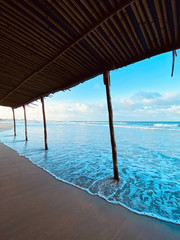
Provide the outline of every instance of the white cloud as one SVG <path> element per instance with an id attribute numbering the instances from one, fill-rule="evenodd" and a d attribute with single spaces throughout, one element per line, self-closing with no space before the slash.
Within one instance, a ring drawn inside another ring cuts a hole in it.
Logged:
<path id="1" fill-rule="evenodd" d="M 78 111 L 83 112 L 87 112 L 88 108 L 89 107 L 85 104 L 82 104 L 76 103 L 75 106 L 76 107 Z"/>
<path id="2" fill-rule="evenodd" d="M 119 100 L 119 104 L 116 104 L 115 113 L 115 117 L 119 119 L 121 115 L 124 118 L 132 120 L 179 120 L 180 118 L 179 113 L 180 115 L 180 94 L 174 93 L 166 93 L 162 95 L 160 93 L 154 92 L 140 92 L 130 98 L 122 99 Z"/>
<path id="3" fill-rule="evenodd" d="M 168 93 L 162 94 L 155 92 L 140 92 L 131 97 L 127 98 L 122 98 L 117 101 L 113 102 L 114 120 L 175 120 L 180 120 L 180 94 L 174 93 Z M 106 101 L 102 101 L 98 103 L 91 104 L 87 103 L 71 102 L 60 102 L 52 99 L 45 99 L 45 108 L 47 120 L 60 120 L 64 121 L 83 120 L 89 120 L 93 121 L 107 120 L 108 118 L 107 108 Z M 27 120 L 42 120 L 42 109 L 40 101 L 37 101 L 37 106 L 30 105 L 26 107 L 27 111 Z M 0 119 L 12 119 L 12 109 L 5 107 L 0 107 Z M 19 119 L 23 119 L 24 117 L 23 108 L 19 108 L 15 110 L 16 118 Z"/>
<path id="4" fill-rule="evenodd" d="M 140 99 L 138 100 L 143 99 L 156 99 L 162 97 L 162 95 L 160 93 L 156 92 L 139 92 L 132 98 L 136 99 Z"/>
<path id="5" fill-rule="evenodd" d="M 0 106 L 0 119 L 11 119 L 12 117 L 12 112 L 11 108 L 7 107 Z"/>

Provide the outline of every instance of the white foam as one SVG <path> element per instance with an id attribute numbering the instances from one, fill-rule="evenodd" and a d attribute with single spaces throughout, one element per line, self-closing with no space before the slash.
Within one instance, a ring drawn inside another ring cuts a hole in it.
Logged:
<path id="1" fill-rule="evenodd" d="M 136 213 L 153 217 L 173 223 L 180 224 L 180 213 L 178 210 L 180 199 L 180 179 L 179 175 L 180 169 L 180 152 L 179 147 L 180 137 L 178 132 L 166 132 L 163 136 L 157 131 L 137 131 L 140 130 L 146 130 L 144 122 L 141 126 L 126 126 L 119 125 L 116 129 L 120 182 L 113 183 L 111 174 L 113 173 L 111 155 L 111 149 L 109 139 L 109 133 L 107 128 L 99 128 L 99 126 L 107 126 L 104 122 L 100 124 L 94 123 L 75 124 L 57 123 L 49 123 L 48 136 L 49 151 L 43 151 L 43 129 L 39 127 L 41 123 L 29 125 L 29 141 L 23 143 L 24 135 L 24 127 L 21 123 L 18 127 L 18 134 L 16 138 L 13 137 L 11 131 L 5 133 L 1 133 L 1 139 L 5 144 L 14 149 L 21 155 L 27 157 L 36 165 L 40 167 L 58 179 L 82 189 L 93 195 L 97 195 L 112 203 L 121 205 Z M 37 136 L 41 140 L 37 142 Z"/>
<path id="2" fill-rule="evenodd" d="M 153 124 L 153 126 L 158 127 L 176 127 L 180 126 L 177 124 L 169 124 L 155 123 L 157 124 Z"/>

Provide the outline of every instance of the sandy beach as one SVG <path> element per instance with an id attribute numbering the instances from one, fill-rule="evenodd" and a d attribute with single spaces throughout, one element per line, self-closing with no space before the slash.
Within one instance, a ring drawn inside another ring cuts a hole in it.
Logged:
<path id="1" fill-rule="evenodd" d="M 0 143 L 0 235 L 0 239 L 4 240 L 8 240 L 12 239 L 16 240 L 51 239 L 73 240 L 77 239 L 120 240 L 133 239 L 144 240 L 148 239 L 169 240 L 175 240 L 180 239 L 180 226 L 168 223 L 151 218 L 135 214 L 124 208 L 119 205 L 110 204 L 99 197 L 91 195 L 75 187 L 57 180 L 49 174 L 40 168 L 32 164 L 27 158 L 19 156 L 17 152 Z M 13 127 L 9 124 L 4 124 L 0 123 L 0 132 Z"/>

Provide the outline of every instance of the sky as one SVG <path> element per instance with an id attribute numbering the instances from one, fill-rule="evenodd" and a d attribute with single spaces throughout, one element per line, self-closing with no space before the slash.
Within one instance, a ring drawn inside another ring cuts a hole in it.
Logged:
<path id="1" fill-rule="evenodd" d="M 178 49 L 175 61 L 174 76 L 171 78 L 172 62 L 172 52 L 165 53 L 119 69 L 110 72 L 111 86 L 111 95 L 114 119 L 116 121 L 180 121 L 180 51 Z M 105 88 L 102 75 L 89 80 L 69 90 L 58 92 L 45 99 L 46 120 L 73 121 L 104 121 L 108 120 L 107 104 Z M 42 120 L 42 111 L 40 101 L 36 101 L 26 107 L 27 115 L 27 120 Z M 0 106 L 0 119 L 12 119 L 12 112 L 11 108 Z M 23 119 L 23 109 L 22 107 L 15 110 L 16 119 Z"/>

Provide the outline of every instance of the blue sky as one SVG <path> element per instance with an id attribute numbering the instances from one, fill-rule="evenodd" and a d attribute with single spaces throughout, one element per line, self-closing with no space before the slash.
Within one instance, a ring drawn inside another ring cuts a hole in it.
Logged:
<path id="1" fill-rule="evenodd" d="M 174 76 L 171 78 L 172 60 L 172 52 L 159 55 L 117 70 L 111 71 L 110 75 L 111 79 L 111 95 L 114 112 L 114 120 L 119 121 L 132 120 L 147 121 L 180 121 L 180 62 L 179 55 L 180 51 L 178 49 L 175 63 Z M 103 76 L 101 75 L 64 92 L 60 92 L 53 95 L 45 100 L 47 119 L 50 120 L 82 120 L 99 121 L 108 119 L 106 102 L 105 87 L 103 83 Z M 27 115 L 28 119 L 32 119 L 41 120 L 42 118 L 40 102 L 37 102 L 37 106 L 35 107 L 31 105 L 27 108 Z M 0 118 L 11 118 L 12 116 L 11 109 L 0 107 Z M 16 117 L 19 119 L 23 118 L 23 112 L 22 108 L 16 109 Z"/>

